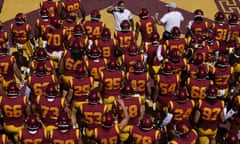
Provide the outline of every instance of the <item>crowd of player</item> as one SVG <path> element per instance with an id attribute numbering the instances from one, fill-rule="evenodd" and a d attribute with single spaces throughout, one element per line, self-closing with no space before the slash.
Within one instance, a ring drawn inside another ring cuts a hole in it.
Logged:
<path id="1" fill-rule="evenodd" d="M 147 8 L 139 9 L 139 16 L 133 30 L 128 20 L 121 21 L 121 31 L 109 29 L 102 20 L 99 10 L 91 10 L 90 20 L 85 20 L 85 11 L 79 0 L 68 0 L 60 2 L 55 2 L 50 0 L 40 3 L 40 13 L 33 28 L 27 22 L 24 13 L 18 13 L 15 18 L 15 22 L 9 26 L 10 33 L 3 29 L 3 23 L 0 24 L 0 95 L 1 122 L 0 143 L 4 144 L 11 143 L 34 144 L 47 143 L 62 144 L 66 143 L 71 144 L 93 143 L 106 144 L 128 143 L 143 144 L 163 143 L 178 144 L 204 144 L 211 143 L 238 144 L 240 137 L 240 97 L 239 93 L 240 69 L 240 27 L 237 14 L 232 13 L 227 17 L 221 12 L 216 12 L 214 21 L 210 22 L 205 20 L 203 11 L 199 8 L 193 12 L 193 19 L 189 23 L 185 34 L 177 27 L 172 28 L 170 39 L 162 39 L 161 34 L 157 29 L 156 20 L 153 16 L 149 16 Z M 11 44 L 17 51 L 12 53 L 10 49 Z M 140 46 L 136 42 L 140 40 Z"/>

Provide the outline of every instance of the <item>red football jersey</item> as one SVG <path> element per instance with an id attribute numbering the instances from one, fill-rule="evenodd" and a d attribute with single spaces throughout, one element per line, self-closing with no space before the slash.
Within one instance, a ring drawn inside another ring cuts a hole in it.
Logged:
<path id="1" fill-rule="evenodd" d="M 19 130 L 18 137 L 18 141 L 25 144 L 25 143 L 40 144 L 41 144 L 45 137 L 46 139 L 47 137 L 47 131 L 46 131 L 42 128 L 38 129 L 36 133 L 33 134 L 29 132 L 30 131 L 26 128 L 22 129 L 20 132 Z"/>
<path id="2" fill-rule="evenodd" d="M 133 41 L 134 43 L 135 37 L 135 32 L 131 31 L 128 32 L 116 31 L 115 30 L 114 37 L 117 41 L 119 45 L 119 46 L 123 51 L 123 53 L 128 53 L 128 49 L 130 46 Z"/>
<path id="3" fill-rule="evenodd" d="M 131 72 L 135 71 L 134 70 L 134 66 L 136 62 L 136 61 L 140 61 L 144 62 L 144 55 L 142 54 L 132 55 L 134 56 L 127 54 L 123 54 L 121 58 L 122 58 L 121 61 L 124 66 L 125 64 L 126 70 L 126 71 Z"/>
<path id="4" fill-rule="evenodd" d="M 185 49 L 186 49 L 188 45 L 188 41 L 187 38 L 179 38 L 177 39 L 172 39 L 166 40 L 165 45 L 167 50 L 171 51 L 176 48 L 178 49 L 181 55 L 185 53 Z"/>
<path id="5" fill-rule="evenodd" d="M 209 24 L 207 21 L 203 21 L 199 22 L 201 21 L 195 22 L 196 21 L 191 21 L 189 24 L 189 26 L 194 35 L 203 35 L 208 29 L 210 25 Z"/>
<path id="6" fill-rule="evenodd" d="M 192 129 L 189 134 L 185 137 L 180 138 L 182 137 L 177 137 L 173 138 L 170 142 L 170 144 L 181 144 L 185 143 L 190 144 L 196 144 L 197 142 L 198 136 L 198 132 L 197 134 L 196 130 Z"/>
<path id="7" fill-rule="evenodd" d="M 145 19 L 140 19 L 140 21 L 136 22 L 136 29 L 140 29 L 139 30 L 141 33 L 142 41 L 145 42 L 149 42 L 153 41 L 151 39 L 152 33 L 157 31 L 155 26 L 156 22 L 155 24 L 155 18 L 152 16 L 149 17 Z"/>
<path id="8" fill-rule="evenodd" d="M 0 45 L 5 44 L 7 42 L 8 42 L 9 35 L 8 32 L 4 31 L 0 31 Z"/>
<path id="9" fill-rule="evenodd" d="M 214 104 L 210 104 L 206 99 L 203 100 L 199 99 L 196 106 L 199 111 L 200 111 L 201 115 L 200 119 L 202 120 L 200 122 L 199 120 L 198 126 L 199 128 L 203 128 L 204 130 L 209 129 L 215 130 L 218 127 L 219 123 L 218 121 L 219 119 L 220 114 L 224 107 L 224 101 L 220 100 L 217 99 L 215 103 Z"/>
<path id="10" fill-rule="evenodd" d="M 46 69 L 46 74 L 49 75 L 53 74 L 54 69 L 55 71 L 55 66 L 53 61 L 49 59 L 43 61 L 37 60 L 32 60 L 30 64 L 30 67 L 34 74 L 35 72 L 36 74 L 36 68 L 39 63 L 45 63 Z"/>
<path id="11" fill-rule="evenodd" d="M 66 10 L 67 13 L 69 13 L 73 12 L 78 14 L 80 10 L 80 4 L 81 6 L 80 0 L 71 0 L 69 1 L 63 1 L 61 4 L 62 8 Z"/>
<path id="12" fill-rule="evenodd" d="M 58 15 L 58 8 L 60 7 L 59 2 L 55 1 L 50 1 L 46 0 L 48 1 L 44 1 L 40 3 L 40 7 L 43 8 L 44 8 L 48 9 L 49 13 L 50 18 L 51 17 L 54 17 Z"/>
<path id="13" fill-rule="evenodd" d="M 97 60 L 89 59 L 85 59 L 85 63 L 88 69 L 89 73 L 94 79 L 94 80 L 99 81 L 100 81 L 100 73 L 105 69 L 106 61 L 104 58 L 101 58 Z"/>
<path id="14" fill-rule="evenodd" d="M 86 30 L 86 34 L 88 37 L 88 39 L 93 40 L 99 39 L 101 36 L 101 34 L 105 26 L 105 23 L 101 21 L 89 21 L 91 20 L 87 21 L 84 23 L 84 27 Z"/>
<path id="15" fill-rule="evenodd" d="M 71 35 L 74 29 L 74 26 L 78 23 L 75 21 L 70 21 L 70 22 L 66 20 L 64 22 L 63 20 L 62 26 L 63 24 L 63 29 L 65 29 L 66 33 L 66 35 L 69 35 L 67 36 Z"/>
<path id="16" fill-rule="evenodd" d="M 213 69 L 214 79 L 214 84 L 220 89 L 225 89 L 229 87 L 229 84 L 230 78 L 234 71 L 233 67 L 229 66 L 231 67 L 223 68 L 216 67 Z"/>
<path id="17" fill-rule="evenodd" d="M 2 96 L 0 99 L 0 107 L 2 111 L 4 118 L 4 123 L 7 125 L 21 126 L 25 124 L 26 113 L 26 109 L 29 103 L 29 102 L 26 96 L 22 96 L 20 95 L 15 98 L 11 98 L 7 96 Z"/>
<path id="18" fill-rule="evenodd" d="M 31 26 L 29 24 L 25 23 L 21 25 L 18 25 L 14 23 L 15 24 L 10 24 L 10 30 L 13 35 L 14 35 L 16 42 L 17 43 L 21 44 L 25 44 L 29 39 L 28 37 L 28 33 L 31 33 Z"/>
<path id="19" fill-rule="evenodd" d="M 103 104 L 99 104 L 93 105 L 86 103 L 85 103 L 81 105 L 80 109 L 81 113 L 83 116 L 85 120 L 85 127 L 88 128 L 92 129 L 97 127 L 101 126 L 101 122 L 102 114 L 108 111 L 107 106 Z"/>
<path id="20" fill-rule="evenodd" d="M 187 86 L 189 91 L 190 97 L 193 99 L 204 99 L 206 96 L 205 91 L 206 93 L 207 88 L 212 84 L 213 84 L 212 80 L 205 79 L 201 80 L 200 80 L 196 78 L 188 78 L 187 82 Z"/>
<path id="21" fill-rule="evenodd" d="M 46 28 L 50 26 L 50 20 L 48 19 L 46 20 L 45 18 L 44 20 L 39 18 L 37 18 L 35 24 L 35 30 L 36 28 L 39 33 L 39 35 L 36 35 L 36 33 L 35 33 L 35 37 L 38 38 L 42 36 L 43 36 L 43 35 L 45 32 Z"/>
<path id="22" fill-rule="evenodd" d="M 100 144 L 109 144 L 107 143 L 113 144 L 117 144 L 118 142 L 118 135 L 120 131 L 118 125 L 119 124 L 115 124 L 115 125 L 108 129 L 103 128 L 101 127 L 94 129 L 94 137 L 96 141 Z"/>
<path id="23" fill-rule="evenodd" d="M 11 80 L 15 79 L 14 74 L 13 66 L 16 62 L 16 60 L 14 56 L 6 55 L 4 57 L 3 55 L 0 59 L 0 64 L 1 62 L 0 69 L 0 73 L 4 78 L 6 80 Z"/>
<path id="24" fill-rule="evenodd" d="M 115 39 L 110 39 L 109 41 L 105 41 L 101 39 L 96 39 L 94 42 L 97 47 L 102 50 L 102 56 L 105 58 L 109 58 L 114 55 L 114 50 L 117 46 L 117 43 Z"/>
<path id="25" fill-rule="evenodd" d="M 153 144 L 155 143 L 160 139 L 161 135 L 159 130 L 153 129 L 152 129 L 148 131 L 143 130 L 137 126 L 134 126 L 131 132 L 131 134 L 133 138 L 134 143 L 139 144 L 144 144 L 148 143 L 151 144 L 149 143 Z"/>
<path id="26" fill-rule="evenodd" d="M 61 132 L 60 130 L 56 129 L 55 129 L 51 131 L 50 134 L 50 139 L 54 140 L 53 141 L 53 143 L 60 144 L 66 144 L 64 143 L 71 144 L 77 144 L 81 138 L 82 137 L 81 135 L 81 131 L 80 133 L 79 129 L 70 129 L 66 132 Z"/>

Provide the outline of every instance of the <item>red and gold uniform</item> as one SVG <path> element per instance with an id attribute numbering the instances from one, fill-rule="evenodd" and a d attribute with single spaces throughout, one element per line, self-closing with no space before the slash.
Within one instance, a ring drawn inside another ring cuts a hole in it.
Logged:
<path id="1" fill-rule="evenodd" d="M 202 143 L 206 140 L 205 137 L 211 138 L 215 138 L 216 137 L 219 124 L 219 120 L 220 114 L 223 110 L 224 106 L 224 101 L 216 99 L 216 102 L 211 104 L 207 101 L 208 99 L 203 100 L 199 99 L 197 102 L 196 108 L 200 111 L 201 114 L 200 119 L 201 119 L 198 123 L 198 131 L 200 143 Z"/>
<path id="2" fill-rule="evenodd" d="M 164 58 L 167 54 L 167 50 L 166 47 L 161 46 L 163 45 L 157 44 L 148 44 L 150 45 L 146 45 L 144 48 L 144 51 L 147 55 L 147 64 L 151 66 L 154 60 L 155 57 L 156 59 L 156 52 L 159 47 L 161 47 L 161 54 Z"/>
<path id="3" fill-rule="evenodd" d="M 133 72 L 128 72 L 126 75 L 126 79 L 131 82 L 131 85 L 134 90 L 134 92 L 135 92 L 140 95 L 140 97 L 143 99 L 141 100 L 145 102 L 146 95 L 146 91 L 147 83 L 150 82 L 150 76 L 148 72 L 144 72 L 139 74 L 137 74 Z"/>
<path id="4" fill-rule="evenodd" d="M 73 43 L 77 41 L 78 41 L 80 46 L 83 50 L 83 51 L 87 51 L 86 50 L 88 46 L 88 39 L 84 37 L 80 37 L 72 35 L 68 36 L 68 38 L 67 42 L 66 42 L 68 47 L 72 46 Z"/>
<path id="5" fill-rule="evenodd" d="M 23 129 L 20 131 L 19 130 L 18 137 L 18 141 L 24 144 L 41 144 L 44 139 L 47 138 L 48 134 L 47 136 L 47 131 L 42 128 L 38 129 L 36 133 L 33 134 L 32 132 L 31 134 L 27 128 L 25 128 Z"/>
<path id="6" fill-rule="evenodd" d="M 130 134 L 131 129 L 136 125 L 139 123 L 139 119 L 141 115 L 141 111 L 143 103 L 140 97 L 131 97 L 127 98 L 123 98 L 124 103 L 129 115 L 129 120 L 127 125 L 122 130 L 119 136 L 121 141 L 126 141 L 128 138 Z M 121 121 L 124 117 L 124 115 L 122 107 L 117 103 L 115 103 L 116 107 L 116 113 L 118 117 L 118 121 Z"/>
<path id="7" fill-rule="evenodd" d="M 214 84 L 217 86 L 218 90 L 218 96 L 225 98 L 228 96 L 229 84 L 231 77 L 232 73 L 233 75 L 234 70 L 235 69 L 231 66 L 223 68 L 222 68 L 215 66 L 212 73 L 213 73 L 214 77 Z"/>
<path id="8" fill-rule="evenodd" d="M 206 71 L 206 73 L 209 73 L 211 71 L 210 67 L 206 64 L 205 63 L 201 64 L 198 65 L 193 62 L 194 63 L 188 63 L 187 67 L 186 68 L 187 73 L 188 73 L 191 78 L 196 78 L 197 76 L 197 70 L 199 66 L 203 67 Z"/>
<path id="9" fill-rule="evenodd" d="M 20 25 L 16 24 L 17 23 L 14 23 L 10 24 L 10 29 L 12 37 L 14 37 L 14 42 L 13 40 L 14 45 L 16 45 L 19 49 L 23 49 L 24 50 L 24 54 L 29 58 L 29 57 L 33 56 L 33 51 L 34 53 L 33 46 L 31 44 L 29 34 L 31 34 L 32 28 L 30 24 L 24 23 Z"/>
<path id="10" fill-rule="evenodd" d="M 37 98 L 37 111 L 41 119 L 43 124 L 43 128 L 46 128 L 47 131 L 57 128 L 56 123 L 57 125 L 57 118 L 58 118 L 60 113 L 64 111 L 64 109 L 67 105 L 65 98 L 61 97 L 56 97 L 53 99 L 49 99 L 44 95 L 38 95 Z"/>
<path id="11" fill-rule="evenodd" d="M 210 48 L 208 46 L 204 41 L 202 44 L 203 45 L 197 48 L 191 48 L 189 49 L 193 52 L 192 53 L 196 55 L 198 53 L 202 53 L 204 58 L 204 60 L 208 61 L 208 57 L 210 52 Z"/>
<path id="12" fill-rule="evenodd" d="M 74 29 L 74 26 L 78 24 L 76 21 L 69 21 L 65 20 L 64 22 L 63 20 L 62 26 L 63 24 L 63 29 L 65 29 L 66 33 L 67 36 L 71 35 Z"/>
<path id="13" fill-rule="evenodd" d="M 202 79 L 192 78 L 188 78 L 187 80 L 187 84 L 186 84 L 188 88 L 189 92 L 191 98 L 195 100 L 200 99 L 204 99 L 206 97 L 205 93 L 208 87 L 213 84 L 213 81 L 208 79 Z"/>
<path id="14" fill-rule="evenodd" d="M 181 144 L 185 143 L 192 144 L 196 144 L 197 142 L 198 136 L 198 132 L 197 134 L 196 130 L 192 129 L 189 133 L 190 134 L 188 134 L 184 137 L 176 137 L 171 140 L 169 144 Z"/>
<path id="15" fill-rule="evenodd" d="M 89 73 L 94 79 L 94 87 L 98 87 L 99 85 L 100 79 L 101 81 L 100 77 L 100 73 L 105 69 L 106 62 L 106 59 L 102 58 L 98 59 L 92 59 L 88 58 L 87 60 L 87 58 L 83 61 L 85 61 L 86 66 L 88 69 Z"/>
<path id="16" fill-rule="evenodd" d="M 109 109 L 112 109 L 112 104 L 116 103 L 115 102 L 115 97 L 120 95 L 120 89 L 122 85 L 122 83 L 124 79 L 124 75 L 125 75 L 124 71 L 120 70 L 112 71 L 104 70 L 100 73 L 101 79 L 102 91 L 103 103 L 109 106 Z"/>
<path id="17" fill-rule="evenodd" d="M 106 26 L 104 22 L 100 21 L 93 21 L 89 20 L 84 23 L 84 27 L 86 31 L 86 34 L 89 40 L 93 40 L 93 41 L 100 38 L 101 36 L 101 34 L 103 30 Z"/>
<path id="18" fill-rule="evenodd" d="M 59 67 L 62 69 L 63 69 L 63 75 L 62 79 L 63 77 L 63 82 L 67 84 L 72 78 L 75 73 L 75 70 L 77 65 L 82 63 L 82 61 L 81 60 L 77 60 L 73 59 L 73 58 L 70 51 L 68 50 L 64 50 L 61 58 L 60 65 Z"/>
<path id="19" fill-rule="evenodd" d="M 12 134 L 16 135 L 23 127 L 24 129 L 25 120 L 27 116 L 27 109 L 29 105 L 29 101 L 27 97 L 25 96 L 19 95 L 15 97 L 4 96 L 0 97 L 0 107 L 3 114 L 4 118 L 3 126 L 5 130 L 8 134 Z"/>
<path id="20" fill-rule="evenodd" d="M 94 129 L 93 136 L 96 141 L 100 144 L 104 144 L 108 143 L 113 144 L 117 144 L 118 142 L 118 134 L 120 133 L 120 129 L 118 125 L 119 124 L 115 124 L 115 125 L 108 129 L 107 129 L 100 127 Z"/>
<path id="21" fill-rule="evenodd" d="M 73 90 L 72 99 L 72 111 L 75 112 L 76 112 L 79 107 L 80 107 L 82 103 L 86 103 L 87 101 L 88 95 L 90 92 L 90 90 L 93 86 L 93 77 L 86 77 L 80 78 L 74 77 L 69 81 L 68 88 Z"/>
<path id="22" fill-rule="evenodd" d="M 144 62 L 144 56 L 143 54 L 131 55 L 130 55 L 126 53 L 122 55 L 121 58 L 120 60 L 119 58 L 119 63 L 124 65 L 126 69 L 127 72 L 133 72 L 134 70 L 134 66 L 136 62 L 136 61 L 140 61 Z"/>
<path id="23" fill-rule="evenodd" d="M 125 32 L 119 31 L 115 31 L 114 33 L 114 37 L 117 41 L 119 45 L 119 46 L 122 50 L 124 54 L 128 53 L 128 48 L 130 47 L 131 43 L 135 41 L 135 32 L 131 31 Z"/>
<path id="24" fill-rule="evenodd" d="M 232 25 L 230 24 L 229 38 L 227 42 L 227 47 L 229 48 L 233 48 L 237 46 L 237 42 L 239 37 L 240 37 L 240 24 Z"/>
<path id="25" fill-rule="evenodd" d="M 39 47 L 43 47 L 43 42 L 42 37 L 45 32 L 46 28 L 50 26 L 50 19 L 47 19 L 37 18 L 35 22 L 35 39 L 38 40 Z"/>
<path id="26" fill-rule="evenodd" d="M 86 136 L 91 137 L 92 134 L 94 130 L 94 128 L 99 127 L 101 126 L 101 122 L 102 114 L 108 111 L 109 111 L 107 106 L 104 104 L 97 104 L 93 105 L 87 103 L 83 104 L 82 104 L 80 108 L 81 116 L 82 114 L 85 121 L 85 126 Z"/>
<path id="27" fill-rule="evenodd" d="M 8 45 L 9 45 L 9 33 L 7 31 L 1 30 L 0 31 L 0 44 L 1 46 L 5 44 Z M 0 24 L 1 26 L 1 22 Z"/>
<path id="28" fill-rule="evenodd" d="M 61 131 L 57 129 L 52 129 L 54 130 L 50 131 L 49 135 L 50 139 L 52 139 L 54 144 L 66 144 L 64 143 L 71 144 L 77 144 L 81 138 L 82 137 L 81 133 L 79 129 L 70 129 L 65 132 L 61 132 Z"/>
<path id="29" fill-rule="evenodd" d="M 56 83 L 57 81 L 57 77 L 54 75 L 47 75 L 40 77 L 35 74 L 29 77 L 28 78 L 26 83 L 28 88 L 30 89 L 30 94 L 29 98 L 32 105 L 31 105 L 33 110 L 35 110 L 36 100 L 37 96 L 39 95 L 43 95 L 45 91 L 45 89 L 49 83 Z"/>
<path id="30" fill-rule="evenodd" d="M 3 87 L 6 88 L 10 82 L 16 81 L 15 80 L 14 72 L 13 68 L 15 64 L 16 66 L 16 60 L 14 56 L 6 55 L 1 57 L 0 56 L 0 61 L 1 65 L 0 66 L 0 73 L 3 77 L 4 78 L 3 83 Z"/>
<path id="31" fill-rule="evenodd" d="M 230 32 L 230 25 L 228 24 L 220 24 L 222 25 L 215 23 L 213 23 L 212 26 L 213 27 L 211 27 L 215 34 L 216 34 L 215 39 L 219 41 L 220 45 L 220 53 L 225 53 L 227 49 L 226 48 L 227 40 L 226 42 L 228 35 L 229 30 Z"/>
<path id="32" fill-rule="evenodd" d="M 131 134 L 133 138 L 134 143 L 137 144 L 143 144 L 150 143 L 148 144 L 152 143 L 151 144 L 155 143 L 160 140 L 161 136 L 161 134 L 159 130 L 154 129 L 148 130 L 150 131 L 145 131 L 140 128 L 138 127 L 140 126 L 134 126 L 132 130 L 131 129 Z"/>
<path id="33" fill-rule="evenodd" d="M 207 46 L 209 47 L 208 60 L 209 63 L 214 63 L 216 51 L 217 53 L 219 50 L 219 45 L 220 47 L 219 41 L 215 40 L 214 40 L 210 42 L 206 42 Z"/>
<path id="34" fill-rule="evenodd" d="M 104 58 L 109 58 L 114 55 L 114 50 L 117 46 L 117 41 L 115 39 L 111 39 L 107 41 L 100 39 L 96 39 L 94 42 L 94 43 L 102 52 L 103 59 Z"/>
<path id="35" fill-rule="evenodd" d="M 78 14 L 79 16 L 80 11 L 80 7 L 81 5 L 80 0 L 66 0 L 62 2 L 61 1 L 61 5 L 64 10 L 68 13 L 73 13 L 71 12 Z"/>
<path id="36" fill-rule="evenodd" d="M 46 69 L 46 73 L 47 75 L 51 75 L 55 73 L 52 72 L 55 71 L 55 66 L 53 61 L 49 59 L 43 61 L 39 60 L 35 60 L 37 59 L 33 60 L 32 60 L 30 64 L 30 69 L 32 70 L 33 74 L 36 73 L 36 68 L 39 63 L 45 63 Z"/>
<path id="37" fill-rule="evenodd" d="M 185 52 L 185 47 L 186 49 L 188 45 L 188 41 L 187 38 L 179 38 L 175 39 L 171 39 L 167 40 L 166 41 L 164 46 L 166 46 L 166 48 L 171 54 L 171 50 L 175 49 L 175 48 L 179 50 L 180 55 L 183 55 Z"/>
<path id="38" fill-rule="evenodd" d="M 59 2 L 55 1 L 49 1 L 47 0 L 40 3 L 40 8 L 47 8 L 49 12 L 49 16 L 51 17 L 55 17 L 58 16 L 58 10 L 60 7 Z"/>
<path id="39" fill-rule="evenodd" d="M 160 105 L 167 106 L 168 102 L 173 99 L 173 95 L 174 95 L 176 91 L 180 81 L 180 78 L 178 74 L 169 75 L 159 74 L 157 76 L 156 74 L 155 82 L 155 86 L 159 87 L 158 98 L 158 102 Z"/>
<path id="40" fill-rule="evenodd" d="M 171 100 L 170 102 L 169 100 L 168 107 L 168 112 L 173 114 L 173 117 L 171 122 L 174 124 L 175 124 L 179 121 L 186 121 L 190 122 L 192 113 L 195 106 L 195 104 L 194 100 L 186 100 L 186 102 L 181 102 L 183 103 L 178 102 L 175 100 Z"/>
<path id="41" fill-rule="evenodd" d="M 176 75 L 177 74 L 181 75 L 182 71 L 186 69 L 188 62 L 188 60 L 184 57 L 179 57 L 179 60 L 177 61 L 173 61 L 170 59 L 166 58 L 164 61 L 164 62 L 169 61 L 173 66 L 173 71 Z"/>
<path id="42" fill-rule="evenodd" d="M 136 29 L 139 29 L 139 32 L 141 32 L 141 39 L 142 37 L 141 41 L 145 44 L 146 43 L 151 43 L 152 40 L 151 39 L 152 33 L 157 31 L 156 28 L 155 18 L 152 16 L 149 17 L 145 19 L 140 19 L 140 20 L 136 22 Z"/>
<path id="43" fill-rule="evenodd" d="M 209 22 L 205 21 L 190 21 L 188 25 L 188 28 L 191 30 L 194 35 L 199 35 L 203 36 L 208 29 L 210 27 Z"/>

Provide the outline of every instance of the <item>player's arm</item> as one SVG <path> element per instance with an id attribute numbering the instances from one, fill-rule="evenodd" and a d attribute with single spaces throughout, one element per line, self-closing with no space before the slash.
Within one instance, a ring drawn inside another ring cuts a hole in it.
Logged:
<path id="1" fill-rule="evenodd" d="M 82 20 L 80 21 L 83 23 L 85 21 L 86 13 L 85 9 L 81 2 L 80 3 L 80 11 L 82 16 Z"/>
<path id="2" fill-rule="evenodd" d="M 129 119 L 129 115 L 127 110 L 123 101 L 120 97 L 116 97 L 116 100 L 120 105 L 123 109 L 124 116 L 124 120 L 123 118 L 119 124 L 120 130 L 122 130 L 128 123 Z"/>
<path id="3" fill-rule="evenodd" d="M 197 102 L 197 104 L 196 108 L 194 112 L 193 123 L 193 127 L 197 127 L 197 125 L 199 121 L 201 114 L 201 113 L 198 107 L 199 107 L 199 102 Z"/>

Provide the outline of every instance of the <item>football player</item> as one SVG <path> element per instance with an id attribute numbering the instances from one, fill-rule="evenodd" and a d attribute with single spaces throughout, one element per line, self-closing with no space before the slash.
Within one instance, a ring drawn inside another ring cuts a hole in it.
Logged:
<path id="1" fill-rule="evenodd" d="M 193 120 L 193 126 L 196 127 L 199 135 L 199 140 L 200 144 L 208 143 L 215 144 L 216 144 L 216 137 L 219 124 L 219 122 L 223 122 L 225 121 L 224 110 L 224 101 L 221 100 L 217 98 L 217 87 L 214 85 L 210 85 L 207 90 L 206 93 L 206 98 L 202 100 L 203 99 L 199 99 L 196 103 L 196 107 Z"/>
<path id="2" fill-rule="evenodd" d="M 82 139 L 82 135 L 79 129 L 74 128 L 73 130 L 71 123 L 71 120 L 67 112 L 61 112 L 57 120 L 57 129 L 55 129 L 51 130 L 49 134 L 49 138 L 52 139 L 53 143 L 62 143 L 79 144 L 83 144 Z"/>
<path id="3" fill-rule="evenodd" d="M 11 139 L 17 142 L 17 135 L 19 131 L 23 128 L 24 128 L 25 120 L 26 119 L 29 114 L 30 116 L 31 111 L 30 107 L 30 103 L 27 97 L 23 95 L 20 94 L 20 90 L 16 83 L 17 82 L 12 82 L 8 85 L 7 90 L 7 95 L 2 96 L 0 99 L 0 103 L 1 115 L 4 117 L 3 122 L 3 126 L 5 131 L 9 137 Z"/>
<path id="4" fill-rule="evenodd" d="M 67 36 L 71 35 L 74 29 L 75 25 L 79 24 L 78 23 L 76 19 L 76 14 L 72 12 L 70 13 L 68 13 L 66 18 L 67 19 L 63 20 L 62 25 L 64 30 L 65 28 L 66 34 Z"/>
<path id="5" fill-rule="evenodd" d="M 13 47 L 15 47 L 18 49 L 23 49 L 24 55 L 30 60 L 33 55 L 35 50 L 34 45 L 35 44 L 31 30 L 33 30 L 32 29 L 31 25 L 26 22 L 26 16 L 22 13 L 17 13 L 15 17 L 15 22 L 10 24 L 10 27 L 9 27 L 11 34 L 11 36 Z"/>
<path id="6" fill-rule="evenodd" d="M 3 29 L 3 23 L 4 22 L 0 21 L 0 44 L 1 46 L 5 45 L 8 50 L 8 54 L 10 52 L 10 48 L 9 37 L 9 33 Z"/>
<path id="7" fill-rule="evenodd" d="M 47 138 L 48 134 L 47 135 L 47 131 L 42 128 L 41 129 L 41 124 L 40 120 L 37 116 L 36 114 L 30 114 L 26 120 L 26 127 L 19 131 L 18 136 L 18 142 L 23 143 L 21 144 L 34 143 L 42 143 L 43 139 Z"/>
<path id="8" fill-rule="evenodd" d="M 130 29 L 130 22 L 127 20 L 123 20 L 120 25 L 121 27 L 121 31 L 115 31 L 114 34 L 114 38 L 117 40 L 118 44 L 119 47 L 123 54 L 126 54 L 128 51 L 128 47 L 129 49 L 130 45 L 136 41 L 136 37 L 135 32 Z"/>
<path id="9" fill-rule="evenodd" d="M 142 48 L 151 43 L 151 37 L 154 32 L 158 32 L 157 31 L 155 19 L 153 16 L 149 16 L 148 10 L 145 8 L 141 8 L 138 15 L 140 19 L 141 20 L 137 21 L 135 25 L 136 25 L 135 34 L 136 32 L 136 39 L 138 39 L 140 33 L 141 37 L 141 44 L 140 48 Z"/>
<path id="10" fill-rule="evenodd" d="M 60 15 L 60 10 L 59 12 L 60 8 L 60 3 L 57 1 L 50 0 L 47 0 L 40 2 L 40 9 L 45 8 L 48 10 L 49 14 L 49 16 L 50 18 L 57 17 Z"/>

